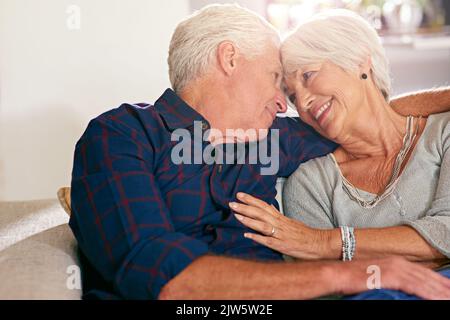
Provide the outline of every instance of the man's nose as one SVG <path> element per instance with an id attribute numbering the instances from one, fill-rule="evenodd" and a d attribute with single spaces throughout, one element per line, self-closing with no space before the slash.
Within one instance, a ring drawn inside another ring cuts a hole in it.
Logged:
<path id="1" fill-rule="evenodd" d="M 277 109 L 277 113 L 285 113 L 287 110 L 287 102 L 285 96 L 282 94 L 278 94 L 275 100 L 276 105 Z"/>

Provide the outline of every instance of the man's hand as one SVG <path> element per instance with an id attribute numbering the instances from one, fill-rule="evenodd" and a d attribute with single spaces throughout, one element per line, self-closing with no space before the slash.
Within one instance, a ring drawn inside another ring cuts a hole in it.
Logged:
<path id="1" fill-rule="evenodd" d="M 378 260 L 355 261 L 347 263 L 340 263 L 332 272 L 335 276 L 342 277 L 337 282 L 341 287 L 336 288 L 338 292 L 346 295 L 353 294 L 368 290 L 367 281 L 371 275 L 370 270 L 374 267 L 380 271 L 380 282 L 381 288 L 397 290 L 426 299 L 450 300 L 450 279 L 444 277 L 430 269 L 416 263 L 410 262 L 403 258 L 399 257 L 391 257 Z"/>

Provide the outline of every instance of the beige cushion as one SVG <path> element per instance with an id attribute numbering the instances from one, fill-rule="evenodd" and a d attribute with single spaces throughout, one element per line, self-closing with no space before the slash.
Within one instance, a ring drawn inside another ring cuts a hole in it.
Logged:
<path id="1" fill-rule="evenodd" d="M 56 199 L 50 199 L 48 200 L 25 201 L 17 202 L 0 202 L 0 251 L 26 238 L 45 230 L 68 222 L 69 218 L 61 207 Z"/>
<path id="2" fill-rule="evenodd" d="M 0 252 L 0 299 L 81 299 L 81 282 L 79 264 L 76 252 L 76 241 L 68 225 L 63 224 L 44 231 L 17 243 Z"/>
<path id="3" fill-rule="evenodd" d="M 66 213 L 70 216 L 71 214 L 71 208 L 70 187 L 61 187 L 57 192 L 58 199 L 60 203 L 60 204 Z"/>
<path id="4" fill-rule="evenodd" d="M 0 299 L 80 299 L 81 293 L 79 279 L 79 273 L 78 260 L 76 252 L 76 241 L 67 223 L 69 218 L 56 199 L 15 202 L 0 202 Z"/>

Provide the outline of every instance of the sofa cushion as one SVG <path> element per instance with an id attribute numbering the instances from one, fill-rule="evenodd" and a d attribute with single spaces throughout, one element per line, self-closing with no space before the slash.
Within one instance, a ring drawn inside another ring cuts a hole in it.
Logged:
<path id="1" fill-rule="evenodd" d="M 26 201 L 16 202 L 0 202 L 0 251 L 26 238 L 50 228 L 61 224 L 68 223 L 69 218 L 62 209 L 56 199 L 51 199 L 47 200 Z"/>
<path id="2" fill-rule="evenodd" d="M 67 223 L 69 218 L 55 198 L 50 200 L 44 200 L 17 202 L 0 202 L 0 299 L 80 299 L 81 294 L 80 285 L 80 278 L 76 248 L 76 241 Z"/>
<path id="3" fill-rule="evenodd" d="M 76 251 L 76 241 L 68 225 L 63 224 L 39 233 L 15 244 L 0 252 L 0 299 L 81 299 L 81 276 Z"/>

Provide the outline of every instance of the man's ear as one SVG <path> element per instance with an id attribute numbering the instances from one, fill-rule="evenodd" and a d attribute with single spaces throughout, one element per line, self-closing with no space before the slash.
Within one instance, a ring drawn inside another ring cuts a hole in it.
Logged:
<path id="1" fill-rule="evenodd" d="M 237 63 L 238 51 L 236 47 L 232 42 L 228 41 L 224 41 L 219 44 L 217 50 L 217 56 L 218 66 L 226 75 L 230 75 L 234 72 Z"/>

